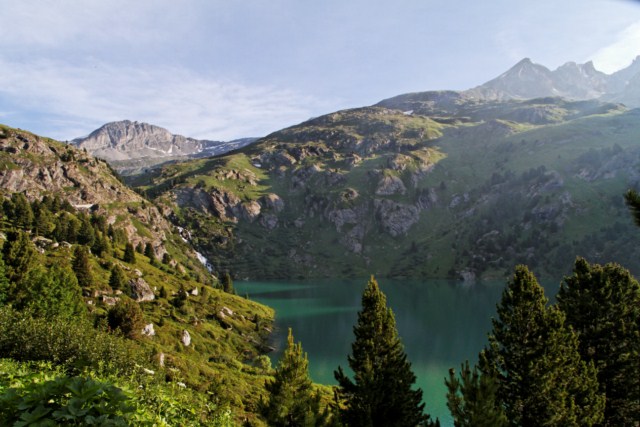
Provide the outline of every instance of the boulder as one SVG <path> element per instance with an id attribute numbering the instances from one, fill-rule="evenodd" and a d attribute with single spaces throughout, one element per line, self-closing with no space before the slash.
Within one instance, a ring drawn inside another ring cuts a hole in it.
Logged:
<path id="1" fill-rule="evenodd" d="M 260 198 L 260 202 L 264 208 L 272 211 L 276 213 L 280 213 L 284 208 L 284 201 L 277 194 L 271 193 Z"/>
<path id="2" fill-rule="evenodd" d="M 250 222 L 252 222 L 260 215 L 261 211 L 261 206 L 258 202 L 254 201 L 248 201 L 250 202 L 245 202 L 240 205 L 241 212 L 242 218 Z"/>
<path id="3" fill-rule="evenodd" d="M 152 323 L 145 325 L 145 326 L 142 331 L 142 335 L 147 336 L 155 336 L 155 332 L 153 323 Z"/>
<path id="4" fill-rule="evenodd" d="M 129 284 L 131 289 L 131 294 L 133 299 L 138 302 L 151 301 L 155 299 L 155 295 L 146 281 L 139 277 L 130 280 Z"/>
<path id="5" fill-rule="evenodd" d="M 230 317 L 233 316 L 233 311 L 227 307 L 225 306 L 223 306 L 220 311 L 219 314 L 220 317 L 224 319 L 225 317 L 230 316 Z"/>
<path id="6" fill-rule="evenodd" d="M 191 342 L 191 338 L 189 333 L 187 330 L 183 330 L 182 334 L 181 341 L 184 346 L 189 346 Z"/>
<path id="7" fill-rule="evenodd" d="M 121 298 L 108 296 L 103 296 L 102 295 L 101 300 L 104 305 L 113 306 L 115 306 L 120 299 Z"/>

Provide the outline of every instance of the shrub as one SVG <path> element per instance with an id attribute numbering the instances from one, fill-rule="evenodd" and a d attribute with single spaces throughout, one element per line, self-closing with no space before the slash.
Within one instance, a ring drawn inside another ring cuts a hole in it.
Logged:
<path id="1" fill-rule="evenodd" d="M 16 311 L 8 307 L 1 307 L 0 312 L 0 357 L 12 358 L 19 361 L 47 361 L 63 367 L 68 373 L 79 373 L 83 368 L 90 367 L 117 371 L 125 374 L 133 371 L 136 364 L 142 360 L 141 352 L 138 347 L 120 337 L 113 336 L 105 331 L 94 329 L 92 325 L 85 321 L 61 317 L 45 318 L 34 318 L 28 313 Z"/>

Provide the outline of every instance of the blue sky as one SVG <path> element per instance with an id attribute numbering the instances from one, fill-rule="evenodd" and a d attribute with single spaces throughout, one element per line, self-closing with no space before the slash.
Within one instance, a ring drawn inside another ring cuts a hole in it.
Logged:
<path id="1" fill-rule="evenodd" d="M 640 53 L 640 2 L 628 0 L 493 0 L 483 1 L 463 0 L 181 0 L 0 0 L 0 122 L 62 140 L 82 136 L 109 121 L 127 119 L 149 122 L 190 137 L 225 140 L 248 136 L 260 136 L 318 115 L 342 109 L 368 105 L 402 93 L 431 90 L 471 88 L 496 77 L 525 56 L 552 69 L 568 61 L 585 62 L 592 59 L 598 69 L 609 73 L 626 66 Z"/>

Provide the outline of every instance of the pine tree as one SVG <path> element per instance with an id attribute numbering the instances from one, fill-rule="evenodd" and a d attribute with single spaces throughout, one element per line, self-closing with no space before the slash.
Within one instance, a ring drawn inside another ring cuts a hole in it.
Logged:
<path id="1" fill-rule="evenodd" d="M 494 376 L 499 383 L 498 396 L 511 426 L 591 426 L 602 421 L 605 397 L 598 393 L 598 385 L 594 365 L 586 363 L 579 357 L 577 335 L 564 325 L 564 314 L 555 307 L 547 307 L 547 299 L 541 286 L 525 266 L 517 266 L 512 280 L 508 283 L 497 309 L 498 318 L 493 320 L 493 331 L 489 338 L 489 346 L 480 356 L 480 366 L 484 375 Z"/>
<path id="2" fill-rule="evenodd" d="M 25 195 L 21 193 L 13 193 L 11 199 L 12 205 L 11 203 L 10 217 L 9 219 L 13 221 L 16 226 L 24 230 L 30 230 L 34 219 L 33 211 Z"/>
<path id="3" fill-rule="evenodd" d="M 136 259 L 135 251 L 133 246 L 129 241 L 125 246 L 124 254 L 123 257 L 123 261 L 129 263 L 135 263 Z"/>
<path id="4" fill-rule="evenodd" d="M 53 213 L 52 214 L 44 203 L 40 203 L 35 211 L 34 216 L 34 222 L 33 227 L 35 234 L 40 236 L 51 237 L 53 231 L 55 226 Z"/>
<path id="5" fill-rule="evenodd" d="M 497 397 L 498 387 L 498 381 L 491 375 L 483 374 L 475 367 L 471 371 L 468 360 L 461 368 L 460 379 L 456 378 L 454 369 L 449 369 L 449 378 L 444 380 L 448 390 L 447 397 L 447 405 L 452 415 L 455 427 L 505 427 L 509 424 Z"/>
<path id="6" fill-rule="evenodd" d="M 19 309 L 28 308 L 34 316 L 46 317 L 73 318 L 82 315 L 87 311 L 82 296 L 82 292 L 75 275 L 68 265 L 55 265 L 48 270 L 39 265 L 28 273 L 25 283 L 26 297 L 15 307 Z"/>
<path id="7" fill-rule="evenodd" d="M 233 285 L 233 281 L 230 274 L 226 272 L 222 279 L 222 288 L 224 292 L 232 294 L 235 294 L 235 290 Z"/>
<path id="8" fill-rule="evenodd" d="M 275 372 L 274 380 L 266 383 L 265 387 L 268 393 L 268 402 L 261 401 L 260 409 L 262 414 L 269 426 L 310 426 L 323 425 L 324 420 L 320 412 L 320 395 L 314 392 L 313 385 L 308 373 L 308 359 L 302 348 L 301 343 L 295 344 L 291 329 L 289 329 L 287 348 L 284 352 Z"/>
<path id="9" fill-rule="evenodd" d="M 9 298 L 9 281 L 6 275 L 6 271 L 4 262 L 1 255 L 0 258 L 0 306 L 4 305 Z"/>
<path id="10" fill-rule="evenodd" d="M 94 243 L 96 238 L 94 229 L 87 215 L 83 214 L 79 216 L 80 225 L 77 236 L 77 240 L 79 244 L 84 245 L 91 247 Z"/>
<path id="11" fill-rule="evenodd" d="M 144 255 L 149 258 L 150 264 L 155 266 L 157 264 L 157 260 L 155 254 L 155 250 L 154 252 L 153 245 L 149 242 L 145 244 Z"/>
<path id="12" fill-rule="evenodd" d="M 3 246 L 3 257 L 6 269 L 6 275 L 9 280 L 11 288 L 14 288 L 20 284 L 28 272 L 32 269 L 36 262 L 36 249 L 25 232 L 19 230 L 8 233 L 7 238 Z"/>
<path id="13" fill-rule="evenodd" d="M 87 248 L 83 246 L 77 246 L 74 250 L 74 256 L 72 266 L 73 271 L 75 274 L 79 285 L 84 288 L 90 287 L 93 283 L 93 277 L 89 260 L 89 254 Z"/>
<path id="14" fill-rule="evenodd" d="M 565 278 L 557 296 L 559 308 L 565 313 L 568 322 L 578 334 L 580 354 L 584 360 L 593 361 L 598 371 L 600 391 L 606 395 L 605 419 L 603 425 L 607 426 L 640 425 L 640 285 L 627 270 L 616 264 L 592 265 L 582 258 L 577 258 L 572 276 Z"/>
<path id="15" fill-rule="evenodd" d="M 152 244 L 149 242 L 147 242 L 144 248 L 144 255 L 150 259 L 155 258 L 155 253 Z"/>
<path id="16" fill-rule="evenodd" d="M 640 194 L 634 190 L 630 189 L 625 195 L 625 200 L 632 214 L 634 221 L 636 225 L 640 226 Z"/>
<path id="17" fill-rule="evenodd" d="M 339 386 L 337 395 L 341 408 L 340 419 L 348 426 L 383 426 L 387 427 L 402 426 L 412 427 L 429 423 L 429 416 L 423 414 L 422 389 L 411 390 L 416 378 L 404 352 L 396 327 L 393 312 L 386 306 L 386 297 L 380 289 L 375 279 L 371 277 L 362 297 L 362 309 L 358 314 L 357 323 L 354 328 L 355 340 L 352 344 L 352 354 L 348 356 L 348 363 L 354 373 L 354 380 L 346 376 L 341 367 L 334 373 Z"/>
<path id="18" fill-rule="evenodd" d="M 123 270 L 119 265 L 115 264 L 112 268 L 110 273 L 109 284 L 110 287 L 115 290 L 122 290 L 126 283 L 127 279 L 125 274 Z"/>

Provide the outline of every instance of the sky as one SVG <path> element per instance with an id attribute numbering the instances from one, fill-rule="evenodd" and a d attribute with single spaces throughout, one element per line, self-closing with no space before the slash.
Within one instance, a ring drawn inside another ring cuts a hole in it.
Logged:
<path id="1" fill-rule="evenodd" d="M 640 52 L 640 1 L 624 0 L 393 0 L 0 0 L 0 123 L 64 141 L 88 134 L 107 122 L 127 119 L 155 124 L 175 133 L 200 139 L 225 140 L 246 137 L 257 137 L 326 113 L 373 104 L 398 94 L 431 90 L 462 90 L 475 87 L 503 73 L 525 56 L 553 70 L 567 61 L 582 63 L 592 59 L 597 69 L 609 74 L 628 65 Z"/>

